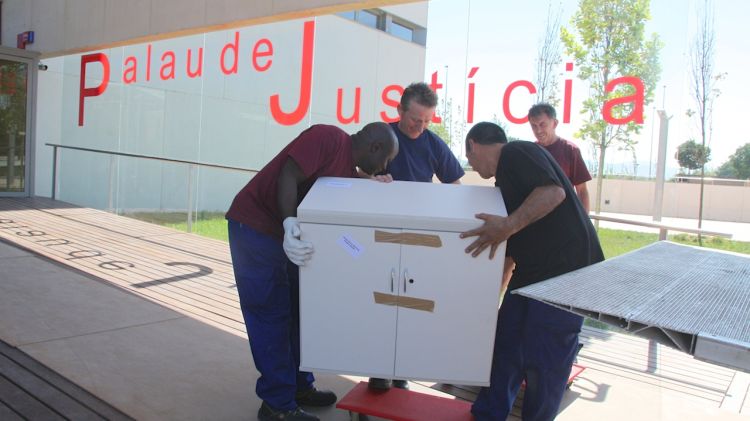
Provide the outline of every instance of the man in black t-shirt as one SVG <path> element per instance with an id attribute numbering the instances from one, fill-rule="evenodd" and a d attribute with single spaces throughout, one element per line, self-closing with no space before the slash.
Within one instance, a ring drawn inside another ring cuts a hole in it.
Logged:
<path id="1" fill-rule="evenodd" d="M 517 263 L 499 311 L 490 387 L 481 390 L 472 408 L 476 420 L 503 420 L 507 418 L 522 382 L 526 381 L 522 414 L 524 420 L 552 420 L 556 416 L 578 345 L 578 336 L 584 318 L 533 300 L 509 292 L 516 289 L 605 260 L 594 228 L 576 195 L 574 188 L 552 156 L 539 145 L 523 141 L 508 143 L 503 129 L 494 123 L 483 122 L 474 126 L 466 136 L 466 153 L 470 164 L 485 180 L 495 176 L 495 185 L 501 189 L 509 217 L 479 213 L 478 218 L 486 221 L 482 227 L 461 234 L 462 238 L 478 237 L 465 251 L 476 257 L 489 247 L 492 259 L 500 242 L 507 240 L 507 256 Z"/>

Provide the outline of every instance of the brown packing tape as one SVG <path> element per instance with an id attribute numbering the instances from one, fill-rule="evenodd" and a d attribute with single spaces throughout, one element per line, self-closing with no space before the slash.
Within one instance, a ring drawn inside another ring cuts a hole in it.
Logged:
<path id="1" fill-rule="evenodd" d="M 411 297 L 399 296 L 377 292 L 373 292 L 375 303 L 379 304 L 395 306 L 430 312 L 434 312 L 435 303 L 433 300 L 429 300 Z"/>
<path id="2" fill-rule="evenodd" d="M 437 235 L 413 233 L 408 232 L 396 233 L 391 233 L 383 231 L 375 230 L 375 242 L 379 242 L 403 244 L 410 245 L 432 247 L 437 248 L 442 247 L 442 243 L 440 237 Z"/>

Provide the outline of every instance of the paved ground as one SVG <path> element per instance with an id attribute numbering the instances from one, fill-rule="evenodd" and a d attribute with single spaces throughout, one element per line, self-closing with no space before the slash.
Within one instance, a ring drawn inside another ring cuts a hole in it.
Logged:
<path id="1" fill-rule="evenodd" d="M 157 256 L 155 237 L 135 239 L 128 229 L 119 230 L 122 237 L 113 241 L 137 246 L 127 248 L 127 256 L 116 255 L 113 247 L 100 256 L 90 252 L 98 245 L 90 240 L 100 226 L 88 225 L 66 231 L 72 248 L 85 244 L 90 248 L 65 251 L 55 262 L 18 246 L 42 240 L 37 226 L 43 217 L 60 218 L 44 227 L 48 235 L 72 222 L 71 209 L 59 214 L 14 208 L 12 215 L 0 211 L 0 221 L 11 216 L 24 224 L 6 226 L 0 232 L 11 240 L 0 241 L 0 340 L 125 414 L 138 420 L 191 419 L 254 419 L 260 403 L 253 391 L 258 374 L 252 364 L 246 338 L 237 329 L 229 329 L 194 311 L 178 311 L 171 301 L 130 290 L 87 272 L 101 266 L 83 263 L 88 259 L 103 258 L 103 263 L 126 260 L 140 265 L 158 257 L 169 262 L 185 256 L 179 247 L 186 241 L 186 234 L 175 233 L 175 242 L 164 241 Z M 746 398 L 750 381 L 747 374 L 699 362 L 681 353 L 661 347 L 654 348 L 646 341 L 628 335 L 586 332 L 586 344 L 580 362 L 589 367 L 567 394 L 558 420 L 609 419 L 613 421 L 636 419 L 665 420 L 749 419 L 750 400 Z M 342 397 L 361 377 L 323 375 L 318 376 L 318 386 L 335 390 Z M 316 411 L 326 421 L 348 420 L 348 413 L 330 408 Z M 125 271 L 117 279 L 134 285 L 143 284 L 142 272 L 134 271 L 131 280 Z M 36 419 L 26 415 L 3 394 L 0 401 L 18 417 Z M 413 384 L 413 389 L 444 396 L 428 383 Z M 0 378 L 12 378 L 12 373 L 0 371 Z M 163 273 L 153 274 L 164 282 Z M 111 224 L 118 218 L 107 218 Z"/>

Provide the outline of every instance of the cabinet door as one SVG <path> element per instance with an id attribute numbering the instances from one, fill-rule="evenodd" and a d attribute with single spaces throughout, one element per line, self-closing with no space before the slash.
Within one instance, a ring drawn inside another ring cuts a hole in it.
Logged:
<path id="1" fill-rule="evenodd" d="M 505 248 L 505 242 L 498 250 L 495 258 L 489 261 L 487 252 L 475 259 L 463 251 L 472 240 L 459 238 L 458 233 L 410 231 L 415 233 L 439 235 L 441 247 L 432 247 L 402 244 L 401 253 L 400 293 L 404 296 L 434 301 L 434 309 L 430 311 L 399 307 L 395 375 L 399 378 L 441 381 L 471 385 L 488 385 L 491 366 Z"/>
<path id="2" fill-rule="evenodd" d="M 392 283 L 395 291 L 399 267 L 399 244 L 375 243 L 373 228 L 314 224 L 301 224 L 302 240 L 313 242 L 315 250 L 312 258 L 300 271 L 301 368 L 311 370 L 366 375 L 377 377 L 392 377 L 394 368 L 396 321 L 396 307 L 375 303 L 374 292 L 391 294 Z"/>

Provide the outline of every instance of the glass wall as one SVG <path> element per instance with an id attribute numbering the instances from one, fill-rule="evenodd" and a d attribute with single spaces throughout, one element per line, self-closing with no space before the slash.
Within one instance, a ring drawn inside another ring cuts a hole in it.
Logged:
<path id="1" fill-rule="evenodd" d="M 434 128 L 464 163 L 464 134 L 477 122 L 487 120 L 501 124 L 512 139 L 535 140 L 526 118 L 529 107 L 539 101 L 551 101 L 558 111 L 557 135 L 577 143 L 592 175 L 605 174 L 600 203 L 602 212 L 653 216 L 657 157 L 664 155 L 665 179 L 687 181 L 665 185 L 663 216 L 693 218 L 699 213 L 697 169 L 684 167 L 676 157 L 679 147 L 691 139 L 712 149 L 705 173 L 715 177 L 735 168 L 727 165 L 746 143 L 739 111 L 750 90 L 741 77 L 750 63 L 748 49 L 739 37 L 750 3 L 737 0 L 709 2 L 715 38 L 711 111 L 701 131 L 692 66 L 705 1 L 692 0 L 678 4 L 668 0 L 650 0 L 641 11 L 620 16 L 615 21 L 626 24 L 618 35 L 632 50 L 604 60 L 610 48 L 584 46 L 581 22 L 612 14 L 607 6 L 634 1 L 577 0 L 520 2 L 485 0 L 424 2 L 196 35 L 44 60 L 49 70 L 40 72 L 38 138 L 35 177 L 37 195 L 50 192 L 50 143 L 245 168 L 251 172 L 219 170 L 78 151 L 60 151 L 58 198 L 78 204 L 127 213 L 142 212 L 220 214 L 249 178 L 302 130 L 314 123 L 336 124 L 352 132 L 370 121 L 395 119 L 399 89 L 414 81 L 426 81 L 436 89 L 440 100 Z M 705 190 L 705 218 L 750 222 L 750 196 L 743 187 L 719 180 Z M 661 151 L 659 110 L 663 110 L 668 131 Z M 602 143 L 595 126 L 606 126 L 608 138 Z M 594 201 L 598 187 L 592 182 L 588 187 Z M 602 94 L 604 74 L 611 90 Z M 736 172 L 729 178 L 749 178 Z M 607 152 L 600 164 L 602 144 Z"/>
<path id="2" fill-rule="evenodd" d="M 750 178 L 750 172 L 734 171 L 733 162 L 743 169 L 750 139 L 743 135 L 741 110 L 750 90 L 743 76 L 750 65 L 750 48 L 735 35 L 746 25 L 741 17 L 750 11 L 750 3 L 738 0 L 673 2 L 666 0 L 651 0 L 647 2 L 580 0 L 516 2 L 485 0 L 456 1 L 432 0 L 429 4 L 425 81 L 436 80 L 441 100 L 437 111 L 444 119 L 440 132 L 452 142 L 454 152 L 462 157 L 466 132 L 478 121 L 494 121 L 503 126 L 512 139 L 536 141 L 526 118 L 529 107 L 542 100 L 555 104 L 559 123 L 555 133 L 577 144 L 594 178 L 600 168 L 599 157 L 604 145 L 601 211 L 646 217 L 649 221 L 654 213 L 655 187 L 660 134 L 659 110 L 665 111 L 666 143 L 663 149 L 665 178 L 663 216 L 688 219 L 678 223 L 696 228 L 700 202 L 700 166 L 687 167 L 677 159 L 680 147 L 691 139 L 701 146 L 705 132 L 705 146 L 711 149 L 704 175 L 722 178 L 705 184 L 702 218 L 723 221 L 750 222 L 750 193 L 744 180 Z M 701 129 L 701 106 L 696 96 L 696 64 L 702 22 L 710 23 L 706 39 L 713 40 L 711 74 L 708 78 L 705 130 Z M 606 38 L 603 22 L 612 17 L 617 32 Z M 610 39 L 610 44 L 587 45 L 584 38 Z M 593 206 L 597 190 L 596 181 L 588 184 Z M 612 83 L 612 91 L 602 96 L 604 80 Z M 606 126 L 606 140 L 601 139 L 601 128 Z M 583 23 L 596 30 L 586 32 Z M 628 12 L 617 16 L 617 8 Z M 724 178 L 738 178 L 742 181 L 728 181 Z"/>
<path id="3" fill-rule="evenodd" d="M 26 161 L 27 139 L 27 115 L 29 76 L 29 64 L 9 59 L 5 59 L 0 56 L 0 193 L 21 193 L 26 191 Z"/>
<path id="4" fill-rule="evenodd" d="M 423 79 L 425 47 L 341 16 L 325 16 L 312 19 L 287 21 L 90 52 L 44 60 L 47 70 L 40 73 L 40 113 L 59 113 L 59 117 L 39 119 L 39 142 L 102 151 L 100 153 L 59 148 L 57 198 L 68 202 L 140 217 L 184 221 L 188 212 L 197 217 L 221 217 L 240 188 L 278 152 L 308 126 L 319 123 L 337 125 L 352 133 L 371 121 L 398 117 L 395 105 L 400 97 L 399 88 Z M 247 171 L 230 170 L 110 154 L 114 152 L 240 168 Z M 52 147 L 42 145 L 36 159 L 40 168 L 51 162 Z M 52 190 L 49 179 L 40 175 L 38 195 Z M 389 14 L 381 10 L 382 19 Z"/>

